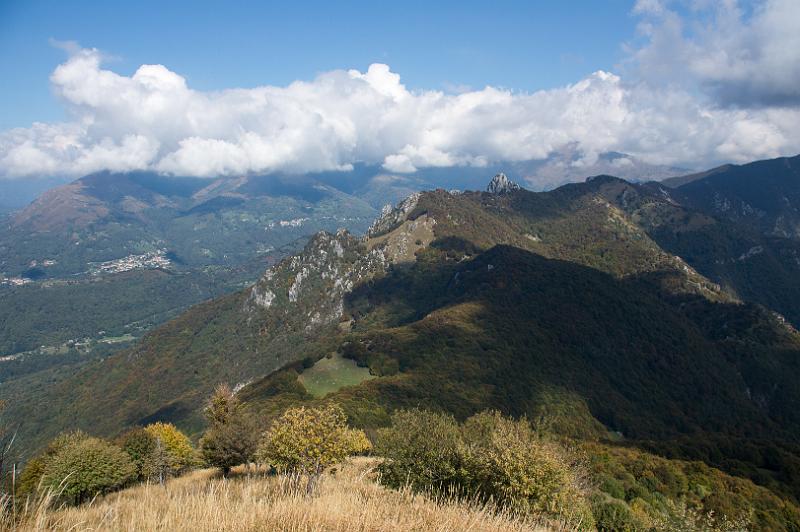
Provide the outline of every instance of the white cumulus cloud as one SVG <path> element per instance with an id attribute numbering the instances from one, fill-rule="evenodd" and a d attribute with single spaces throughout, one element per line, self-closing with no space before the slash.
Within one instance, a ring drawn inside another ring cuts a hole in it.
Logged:
<path id="1" fill-rule="evenodd" d="M 37 124 L 0 133 L 0 178 L 59 175 L 78 176 L 101 170 L 121 171 L 143 169 L 169 174 L 207 177 L 253 173 L 347 170 L 356 162 L 380 164 L 389 172 L 409 173 L 421 168 L 466 165 L 483 167 L 494 161 L 540 160 L 566 147 L 579 150 L 588 165 L 606 150 L 627 153 L 650 163 L 700 167 L 724 161 L 737 162 L 796 153 L 800 150 L 800 8 L 798 0 L 768 0 L 746 14 L 731 0 L 709 9 L 703 1 L 693 8 L 698 20 L 688 19 L 667 0 L 640 0 L 633 11 L 640 19 L 640 43 L 632 49 L 622 76 L 599 70 L 571 85 L 530 93 L 490 87 L 451 94 L 433 90 L 409 90 L 387 64 L 371 64 L 366 71 L 338 70 L 287 85 L 205 92 L 191 88 L 185 78 L 162 65 L 141 65 L 132 76 L 120 75 L 105 67 L 99 51 L 70 45 L 70 57 L 53 71 L 50 82 L 72 118 L 66 123 Z"/>
<path id="2" fill-rule="evenodd" d="M 646 38 L 646 44 L 634 52 L 634 60 L 643 78 L 659 84 L 669 83 L 698 86 L 710 92 L 717 102 L 723 105 L 747 107 L 756 106 L 800 106 L 800 0 L 766 0 L 757 2 L 748 9 L 733 0 L 716 1 L 696 0 L 690 3 L 690 17 L 677 9 L 686 3 L 666 0 L 638 0 L 633 12 L 643 17 L 638 29 Z"/>

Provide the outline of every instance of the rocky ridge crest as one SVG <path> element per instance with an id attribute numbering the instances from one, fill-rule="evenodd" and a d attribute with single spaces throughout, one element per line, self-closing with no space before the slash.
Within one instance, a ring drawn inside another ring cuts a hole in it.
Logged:
<path id="1" fill-rule="evenodd" d="M 487 187 L 486 191 L 492 194 L 506 194 L 512 192 L 521 188 L 518 184 L 512 181 L 503 173 L 497 173 L 492 179 Z"/>
<path id="2" fill-rule="evenodd" d="M 343 229 L 333 234 L 323 231 L 314 235 L 301 253 L 286 259 L 269 269 L 253 287 L 243 309 L 251 319 L 257 313 L 264 313 L 269 321 L 278 320 L 285 326 L 308 332 L 319 327 L 335 323 L 344 315 L 344 298 L 356 285 L 385 272 L 390 265 L 414 260 L 416 251 L 433 241 L 434 219 L 423 215 L 413 221 L 409 218 L 419 199 L 421 193 L 414 193 L 393 208 L 387 206 L 364 237 L 357 237 Z"/>

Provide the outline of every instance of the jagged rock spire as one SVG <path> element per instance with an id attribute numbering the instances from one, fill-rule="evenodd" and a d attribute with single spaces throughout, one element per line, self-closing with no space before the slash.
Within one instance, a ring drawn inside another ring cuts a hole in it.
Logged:
<path id="1" fill-rule="evenodd" d="M 508 179 L 504 173 L 499 173 L 493 177 L 486 190 L 490 193 L 497 194 L 502 194 L 511 192 L 521 188 L 519 185 Z"/>

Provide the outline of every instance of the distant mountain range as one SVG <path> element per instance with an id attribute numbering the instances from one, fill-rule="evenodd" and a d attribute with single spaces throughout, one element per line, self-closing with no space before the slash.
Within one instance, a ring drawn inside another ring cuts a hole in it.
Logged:
<path id="1" fill-rule="evenodd" d="M 132 254 L 168 249 L 187 265 L 232 264 L 251 257 L 260 245 L 262 254 L 319 230 L 347 226 L 359 231 L 366 227 L 376 211 L 369 205 L 332 187 L 311 179 L 296 178 L 289 180 L 278 177 L 225 179 L 172 178 L 150 173 L 104 174 L 91 175 L 46 192 L 26 208 L 11 217 L 9 229 L 0 244 L 0 267 L 5 272 L 22 273 L 33 260 L 39 262 L 49 257 L 56 257 L 58 262 L 46 272 L 52 276 L 84 272 L 93 263 L 117 259 Z"/>
<path id="2" fill-rule="evenodd" d="M 104 171 L 49 190 L 24 209 L 6 217 L 0 237 L 0 290 L 4 303 L 0 309 L 0 356 L 35 350 L 73 351 L 71 345 L 90 345 L 108 338 L 133 338 L 190 305 L 252 283 L 267 266 L 301 247 L 309 236 L 319 231 L 344 227 L 362 233 L 377 213 L 367 202 L 311 178 L 256 177 L 212 180 L 191 178 L 171 178 L 150 173 L 111 174 Z"/>
<path id="3" fill-rule="evenodd" d="M 63 429 L 77 426 L 110 436 L 131 425 L 167 419 L 194 433 L 202 428 L 200 409 L 210 390 L 221 381 L 236 386 L 249 408 L 269 418 L 290 404 L 314 404 L 324 396 L 303 376 L 333 356 L 339 364 L 368 367 L 373 378 L 326 390 L 326 399 L 340 401 L 352 422 L 370 429 L 384 425 L 392 409 L 414 405 L 446 410 L 461 418 L 485 408 L 550 420 L 555 430 L 568 438 L 610 441 L 675 457 L 698 460 L 766 486 L 789 501 L 800 498 L 800 333 L 800 238 L 790 228 L 799 185 L 796 157 L 725 168 L 679 181 L 633 183 L 607 174 L 539 193 L 514 187 L 505 176 L 495 178 L 488 192 L 431 191 L 412 194 L 394 208 L 384 210 L 363 236 L 344 230 L 317 232 L 301 251 L 270 267 L 255 284 L 196 306 L 154 330 L 124 351 L 58 366 L 36 365 L 36 357 L 7 362 L 0 398 L 8 402 L 7 416 L 21 422 L 20 439 L 33 448 Z M 89 227 L 150 226 L 154 212 L 171 212 L 170 224 L 185 223 L 180 239 L 192 234 L 223 235 L 203 246 L 247 245 L 249 226 L 265 232 L 270 223 L 318 217 L 324 212 L 368 213 L 371 208 L 352 194 L 330 189 L 323 175 L 299 190 L 297 182 L 252 180 L 150 185 L 145 176 L 123 181 L 112 191 L 93 188 L 101 176 L 81 181 L 80 188 L 61 190 L 13 218 L 12 232 L 27 226 L 30 235 L 58 228 L 45 205 L 79 198 L 84 207 L 64 210 L 83 244 Z M 255 204 L 271 205 L 279 196 L 286 211 L 250 222 Z M 188 264 L 201 259 L 178 241 L 161 236 Z M 372 178 L 353 183 L 349 191 L 361 190 Z"/>
<path id="4" fill-rule="evenodd" d="M 5 229 L 0 235 L 0 271 L 10 314 L 0 316 L 0 353 L 8 354 L 86 337 L 96 337 L 100 331 L 129 332 L 131 324 L 145 320 L 143 330 L 192 303 L 230 290 L 255 279 L 264 267 L 299 247 L 314 232 L 345 227 L 357 234 L 363 232 L 378 210 L 419 190 L 481 188 L 486 178 L 486 168 L 432 168 L 410 175 L 389 175 L 374 166 L 358 165 L 350 172 L 323 172 L 306 176 L 278 175 L 212 179 L 169 177 L 146 172 L 94 174 L 45 192 L 27 207 L 6 217 Z M 746 220 L 767 235 L 790 236 L 798 232 L 797 191 L 789 186 L 796 177 L 797 158 L 718 168 L 705 173 L 665 179 L 664 184 L 676 189 L 671 192 L 681 203 L 735 222 Z M 589 159 L 579 150 L 564 149 L 544 160 L 504 164 L 510 176 L 529 187 L 547 188 L 596 171 L 619 175 L 638 183 L 680 173 L 680 169 L 648 165 L 628 155 L 608 152 Z M 111 302 L 138 298 L 136 285 L 151 286 L 158 275 L 152 270 L 167 268 L 171 282 L 186 283 L 185 296 L 168 304 L 156 297 L 151 304 L 133 305 L 139 311 L 123 312 L 119 307 L 97 308 L 97 314 L 124 317 L 124 323 L 88 316 L 72 326 L 67 319 L 55 332 L 46 325 L 45 310 L 27 305 L 27 300 L 91 300 L 97 293 L 97 275 L 113 285 L 114 274 L 129 272 L 123 285 L 126 298 L 111 298 Z M 753 240 L 747 249 L 729 249 L 730 253 L 771 261 L 781 280 L 791 273 L 784 264 L 793 260 L 792 249 L 770 249 Z M 714 265 L 718 278 L 730 286 L 745 267 L 735 262 Z M 770 300 L 766 302 L 793 315 L 794 303 Z M 735 289 L 752 296 L 752 280 Z M 786 301 L 796 294 L 791 289 L 776 297 Z M 677 252 L 685 252 L 677 241 L 671 244 Z M 756 180 L 766 185 L 756 190 L 751 183 Z M 745 241 L 735 234 L 736 246 Z"/>
<path id="5" fill-rule="evenodd" d="M 682 202 L 695 208 L 710 212 L 719 217 L 757 228 L 766 235 L 794 238 L 800 238 L 800 156 L 755 162 L 743 165 L 727 165 L 704 172 L 665 180 L 663 184 L 676 188 L 677 194 Z"/>
<path id="6" fill-rule="evenodd" d="M 383 206 L 394 204 L 418 190 L 482 188 L 488 168 L 433 168 L 407 175 L 386 174 L 379 166 L 357 165 L 352 171 L 296 175 L 276 175 L 210 179 L 162 176 L 149 172 L 97 173 L 57 187 L 58 178 L 0 184 L 3 200 L 17 207 L 26 197 L 47 189 L 29 205 L 0 219 L 0 288 L 7 304 L 0 311 L 0 356 L 41 349 L 65 349 L 69 342 L 91 343 L 106 338 L 135 337 L 189 305 L 235 289 L 256 279 L 266 266 L 301 247 L 307 238 L 319 230 L 333 231 L 342 227 L 361 234 Z M 542 188 L 583 178 L 581 172 L 616 170 L 636 179 L 673 175 L 677 170 L 648 166 L 624 154 L 603 153 L 589 166 L 583 153 L 569 148 L 545 160 L 495 164 L 530 186 Z M 78 317 L 68 312 L 54 322 L 52 312 L 90 301 L 98 301 Z M 166 283 L 184 288 L 169 291 L 176 296 L 168 300 L 147 294 L 163 292 Z"/>
<path id="7" fill-rule="evenodd" d="M 634 181 L 650 181 L 688 174 L 686 169 L 648 164 L 632 156 L 616 152 L 606 152 L 589 157 L 575 146 L 570 145 L 551 154 L 545 159 L 516 162 L 508 161 L 496 161 L 488 163 L 486 167 L 458 167 L 426 168 L 412 174 L 391 174 L 374 164 L 355 164 L 352 171 L 330 171 L 299 177 L 314 179 L 347 193 L 367 200 L 377 209 L 388 203 L 396 203 L 414 191 L 435 188 L 458 189 L 474 189 L 483 187 L 487 176 L 496 171 L 503 171 L 526 187 L 535 190 L 548 190 L 569 182 L 582 181 L 588 175 L 610 174 Z M 70 180 L 62 177 L 50 177 L 22 180 L 0 180 L 0 213 L 21 210 L 48 190 L 69 184 Z M 282 181 L 295 179 L 299 176 L 283 175 L 272 175 Z"/>

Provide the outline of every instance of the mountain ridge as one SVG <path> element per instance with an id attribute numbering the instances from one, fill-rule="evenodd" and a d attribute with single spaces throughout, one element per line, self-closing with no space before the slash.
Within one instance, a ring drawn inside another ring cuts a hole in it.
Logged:
<path id="1" fill-rule="evenodd" d="M 685 204 L 743 224 L 751 224 L 767 235 L 800 239 L 800 155 L 787 157 L 755 162 L 740 166 L 732 165 L 715 169 L 700 178 L 682 184 L 674 190 Z"/>
<path id="2" fill-rule="evenodd" d="M 486 407 L 535 418 L 559 411 L 559 431 L 571 437 L 622 441 L 668 455 L 701 460 L 794 497 L 800 492 L 800 479 L 791 473 L 800 460 L 795 440 L 800 431 L 798 387 L 794 384 L 800 352 L 800 336 L 790 323 L 758 301 L 776 293 L 776 287 L 765 286 L 753 297 L 742 297 L 735 278 L 717 282 L 714 264 L 729 257 L 729 246 L 762 242 L 766 250 L 734 264 L 746 264 L 774 253 L 764 235 L 684 205 L 668 188 L 658 183 L 634 184 L 605 174 L 543 194 L 515 188 L 498 193 L 430 191 L 413 194 L 395 207 L 384 210 L 362 237 L 343 231 L 317 233 L 299 254 L 283 259 L 247 288 L 200 305 L 147 334 L 141 341 L 121 352 L 60 374 L 44 371 L 7 384 L 2 392 L 12 418 L 25 420 L 19 436 L 33 446 L 68 425 L 111 435 L 127 426 L 161 420 L 174 422 L 194 434 L 202 429 L 201 407 L 208 392 L 220 381 L 237 387 L 251 409 L 269 417 L 288 405 L 318 402 L 297 377 L 308 367 L 332 353 L 368 368 L 375 378 L 331 393 L 326 400 L 341 401 L 353 423 L 372 429 L 384 425 L 392 409 L 417 405 L 446 410 L 462 418 Z M 699 250 L 677 234 L 714 239 L 726 244 Z M 768 276 L 770 263 L 751 263 Z"/>

